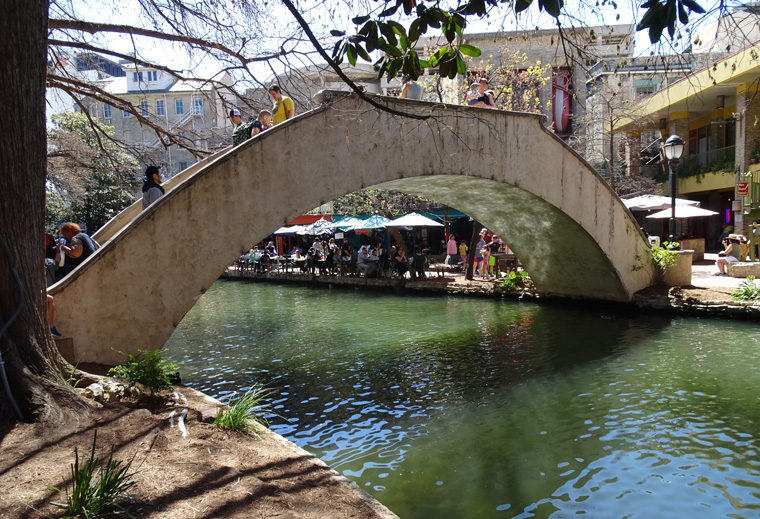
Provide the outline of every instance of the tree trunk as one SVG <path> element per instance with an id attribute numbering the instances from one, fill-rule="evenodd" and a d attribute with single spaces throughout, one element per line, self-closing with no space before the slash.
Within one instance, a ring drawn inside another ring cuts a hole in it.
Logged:
<path id="1" fill-rule="evenodd" d="M 473 220 L 473 229 L 468 251 L 466 268 L 465 275 L 465 280 L 473 280 L 474 274 L 474 261 L 476 254 L 476 246 L 479 240 L 480 223 L 476 220 Z"/>
<path id="2" fill-rule="evenodd" d="M 16 401 L 25 420 L 60 420 L 65 418 L 65 409 L 82 405 L 69 386 L 64 384 L 58 371 L 58 352 L 47 326 L 44 269 L 44 228 L 46 161 L 45 112 L 46 39 L 48 0 L 4 0 L 0 25 L 0 97 L 0 119 L 4 127 L 0 135 L 0 175 L 3 185 L 0 195 L 0 318 L 3 328 L 20 306 L 20 312 L 0 338 L 0 351 L 11 390 L 9 396 L 2 387 L 1 415 L 10 420 L 16 415 L 11 398 Z M 19 293 L 15 271 L 24 293 Z"/>
<path id="3" fill-rule="evenodd" d="M 610 119 L 610 150 L 609 166 L 610 182 L 610 186 L 612 190 L 616 192 L 615 182 L 614 167 L 614 122 L 611 116 Z M 611 108 L 610 111 L 611 114 Z"/>

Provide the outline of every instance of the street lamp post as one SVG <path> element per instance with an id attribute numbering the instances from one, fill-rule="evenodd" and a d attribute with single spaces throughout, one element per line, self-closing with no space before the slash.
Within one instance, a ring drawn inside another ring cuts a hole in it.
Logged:
<path id="1" fill-rule="evenodd" d="M 678 135 L 672 135 L 666 141 L 664 145 L 664 150 L 665 156 L 668 161 L 669 175 L 669 187 L 671 198 L 671 216 L 669 222 L 669 247 L 672 248 L 675 241 L 675 235 L 676 193 L 677 189 L 676 178 L 676 168 L 684 149 L 684 142 Z"/>

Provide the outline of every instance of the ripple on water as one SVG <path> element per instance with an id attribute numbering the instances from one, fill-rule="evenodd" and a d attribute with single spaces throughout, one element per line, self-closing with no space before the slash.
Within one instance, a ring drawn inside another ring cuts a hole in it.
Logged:
<path id="1" fill-rule="evenodd" d="M 760 341 L 753 324 L 619 315 L 604 320 L 593 311 L 442 297 L 396 297 L 360 291 L 331 291 L 241 283 L 215 283 L 179 326 L 166 348 L 172 359 L 185 361 L 180 374 L 188 383 L 218 398 L 261 383 L 280 391 L 272 403 L 283 419 L 272 417 L 273 429 L 320 457 L 378 497 L 401 517 L 445 519 L 507 517 L 622 517 L 757 518 L 760 501 L 760 458 L 755 442 L 760 415 L 756 395 L 760 394 L 760 357 L 754 353 Z"/>

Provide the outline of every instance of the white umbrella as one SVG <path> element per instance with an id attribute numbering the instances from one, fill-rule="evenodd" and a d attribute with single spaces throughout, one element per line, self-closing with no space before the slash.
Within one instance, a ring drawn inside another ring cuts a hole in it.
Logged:
<path id="1" fill-rule="evenodd" d="M 298 232 L 298 234 L 303 235 L 313 235 L 332 234 L 333 232 L 330 226 L 332 222 L 329 221 L 323 218 L 322 218 L 310 225 L 305 227 L 302 231 Z"/>
<path id="2" fill-rule="evenodd" d="M 304 230 L 304 226 L 299 225 L 290 226 L 282 227 L 276 230 L 273 234 L 277 235 L 281 235 L 294 234 L 300 233 Z"/>
<path id="3" fill-rule="evenodd" d="M 359 221 L 355 225 L 348 229 L 349 230 L 357 231 L 362 230 L 379 229 L 384 228 L 391 220 L 382 216 L 378 215 L 373 215 L 367 219 Z"/>
<path id="4" fill-rule="evenodd" d="M 717 212 L 708 210 L 691 205 L 677 205 L 676 206 L 675 218 L 685 218 L 705 216 L 710 216 L 720 214 Z M 661 219 L 670 218 L 672 212 L 670 208 L 669 208 L 647 216 L 645 218 L 654 218 Z"/>
<path id="5" fill-rule="evenodd" d="M 386 227 L 443 227 L 443 224 L 414 212 L 394 220 L 391 222 L 386 224 Z"/>
<path id="6" fill-rule="evenodd" d="M 671 206 L 671 198 L 666 196 L 652 195 L 642 195 L 632 198 L 623 200 L 624 205 L 632 211 L 655 210 L 660 210 L 668 208 Z M 676 198 L 676 206 L 683 205 L 692 205 L 697 206 L 701 203 L 698 201 Z"/>

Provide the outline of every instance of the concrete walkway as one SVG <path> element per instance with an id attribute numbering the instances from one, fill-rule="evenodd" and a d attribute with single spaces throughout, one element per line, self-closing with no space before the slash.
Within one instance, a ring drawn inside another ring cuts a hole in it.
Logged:
<path id="1" fill-rule="evenodd" d="M 697 287 L 710 288 L 720 287 L 725 288 L 738 288 L 746 278 L 735 278 L 727 276 L 713 276 L 712 274 L 717 271 L 715 264 L 718 256 L 717 253 L 706 253 L 704 260 L 693 265 L 692 270 L 692 285 Z"/>

